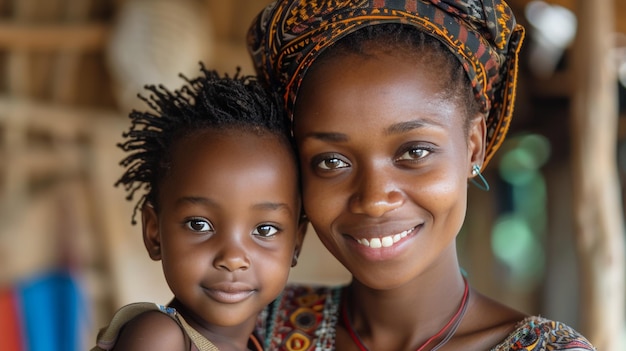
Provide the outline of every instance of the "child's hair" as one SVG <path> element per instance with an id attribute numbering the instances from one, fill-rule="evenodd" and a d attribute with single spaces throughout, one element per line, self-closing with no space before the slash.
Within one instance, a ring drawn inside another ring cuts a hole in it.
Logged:
<path id="1" fill-rule="evenodd" d="M 431 69 L 440 73 L 440 81 L 446 94 L 451 98 L 459 103 L 468 117 L 473 116 L 480 112 L 480 105 L 476 99 L 469 79 L 459 60 L 454 55 L 445 45 L 435 38 L 412 26 L 395 23 L 378 24 L 359 29 L 340 39 L 325 50 L 312 65 L 309 72 L 322 63 L 340 55 L 355 54 L 366 58 L 369 54 L 364 44 L 369 43 L 374 43 L 376 48 L 390 52 L 400 52 L 414 59 L 416 64 L 428 64 Z M 465 131 L 469 129 L 469 117 L 465 122 Z"/>
<path id="2" fill-rule="evenodd" d="M 276 135 L 292 149 L 294 144 L 290 137 L 289 125 L 277 97 L 264 87 L 252 76 L 242 76 L 239 68 L 231 79 L 228 75 L 220 76 L 215 70 L 208 70 L 200 63 L 202 75 L 191 80 L 180 74 L 186 83 L 179 89 L 171 91 L 161 85 L 157 86 L 149 85 L 144 87 L 152 93 L 149 97 L 139 96 L 153 111 L 132 111 L 129 116 L 132 122 L 130 129 L 122 135 L 127 141 L 116 145 L 129 154 L 119 164 L 127 169 L 115 185 L 123 184 L 127 192 L 127 200 L 132 200 L 136 191 L 142 188 L 147 191 L 137 202 L 133 210 L 132 223 L 136 224 L 135 217 L 137 212 L 147 200 L 158 211 L 158 184 L 167 174 L 171 161 L 172 146 L 180 139 L 198 131 L 209 128 L 218 130 L 235 129 L 258 134 L 270 133 Z"/>

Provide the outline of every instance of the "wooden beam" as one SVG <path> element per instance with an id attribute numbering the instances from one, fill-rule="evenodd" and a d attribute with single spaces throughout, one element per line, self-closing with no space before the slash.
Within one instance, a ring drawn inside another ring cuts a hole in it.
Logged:
<path id="1" fill-rule="evenodd" d="M 578 33 L 572 54 L 574 62 L 573 82 L 575 86 L 572 100 L 571 133 L 573 197 L 574 219 L 581 277 L 581 329 L 598 350 L 622 350 L 623 341 L 620 336 L 624 331 L 625 290 L 624 277 L 625 273 L 623 208 L 616 159 L 618 121 L 617 100 L 617 75 L 612 57 L 614 24 L 613 20 L 614 0 L 577 0 L 579 19 Z"/>
<path id="2" fill-rule="evenodd" d="M 63 51 L 57 52 L 52 73 L 52 95 L 54 101 L 65 104 L 75 104 L 77 99 L 78 85 L 78 80 L 81 69 L 81 62 L 83 57 L 82 52 L 75 50 Z M 92 0 L 66 0 L 64 6 L 64 17 L 68 23 L 76 22 L 80 23 L 88 20 L 89 11 L 92 6 Z"/>
<path id="3" fill-rule="evenodd" d="M 110 28 L 108 24 L 100 23 L 51 24 L 30 24 L 11 21 L 0 21 L 0 50 L 47 51 L 71 50 L 82 51 L 102 51 L 105 47 Z"/>
<path id="4" fill-rule="evenodd" d="M 98 133 L 98 126 L 109 124 L 117 128 L 128 125 L 128 120 L 124 115 L 112 110 L 103 110 L 75 107 L 59 104 L 52 104 L 24 98 L 17 98 L 0 95 L 0 126 L 8 126 L 19 124 L 31 129 L 46 131 L 61 138 L 73 138 L 77 135 L 89 135 Z"/>

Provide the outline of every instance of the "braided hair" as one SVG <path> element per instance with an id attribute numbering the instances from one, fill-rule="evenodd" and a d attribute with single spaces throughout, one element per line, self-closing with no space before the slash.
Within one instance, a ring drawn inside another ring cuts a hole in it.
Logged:
<path id="1" fill-rule="evenodd" d="M 123 185 L 127 193 L 126 199 L 131 201 L 138 190 L 142 189 L 146 191 L 137 202 L 133 210 L 132 223 L 136 224 L 136 214 L 146 201 L 152 204 L 158 210 L 157 196 L 159 183 L 167 174 L 171 160 L 171 150 L 177 141 L 200 130 L 209 128 L 218 130 L 237 129 L 259 134 L 271 133 L 283 139 L 293 151 L 293 142 L 289 136 L 289 124 L 279 104 L 276 96 L 267 90 L 252 76 L 242 76 L 239 67 L 232 78 L 227 75 L 221 76 L 214 70 L 208 70 L 200 63 L 202 75 L 191 80 L 180 74 L 185 83 L 181 88 L 171 91 L 161 85 L 148 85 L 144 88 L 152 93 L 148 97 L 138 96 L 152 109 L 148 111 L 133 110 L 130 114 L 131 125 L 129 130 L 121 135 L 127 140 L 116 145 L 128 154 L 120 163 L 126 170 L 114 186 Z"/>

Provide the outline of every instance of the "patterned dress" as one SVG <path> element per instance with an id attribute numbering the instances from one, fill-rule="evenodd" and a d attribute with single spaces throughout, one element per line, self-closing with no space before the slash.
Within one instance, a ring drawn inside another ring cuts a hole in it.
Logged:
<path id="1" fill-rule="evenodd" d="M 335 350 L 335 327 L 340 319 L 340 306 L 342 287 L 316 287 L 301 285 L 291 285 L 286 288 L 281 296 L 262 314 L 258 325 L 257 334 L 265 336 L 264 349 L 275 351 L 330 351 Z M 515 330 L 489 351 L 540 351 L 549 350 L 576 351 L 595 350 L 591 343 L 572 328 L 562 323 L 536 316 L 532 316 L 520 321 Z"/>

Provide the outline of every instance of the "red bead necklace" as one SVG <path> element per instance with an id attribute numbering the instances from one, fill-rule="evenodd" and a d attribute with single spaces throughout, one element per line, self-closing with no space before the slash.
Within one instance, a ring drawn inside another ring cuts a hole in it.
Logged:
<path id="1" fill-rule="evenodd" d="M 427 346 L 446 332 L 448 331 L 446 335 L 439 344 L 435 345 L 430 351 L 434 351 L 440 348 L 451 339 L 461 322 L 464 315 L 467 310 L 470 290 L 467 280 L 464 277 L 464 283 L 465 285 L 463 297 L 459 308 L 449 321 L 445 324 L 443 328 L 434 335 L 429 338 L 424 344 L 418 347 L 416 351 L 423 351 Z M 354 329 L 349 318 L 347 303 L 346 299 L 347 295 L 344 291 L 343 295 L 342 308 L 342 315 L 343 323 L 353 341 L 361 351 L 369 351 L 363 343 Z"/>

